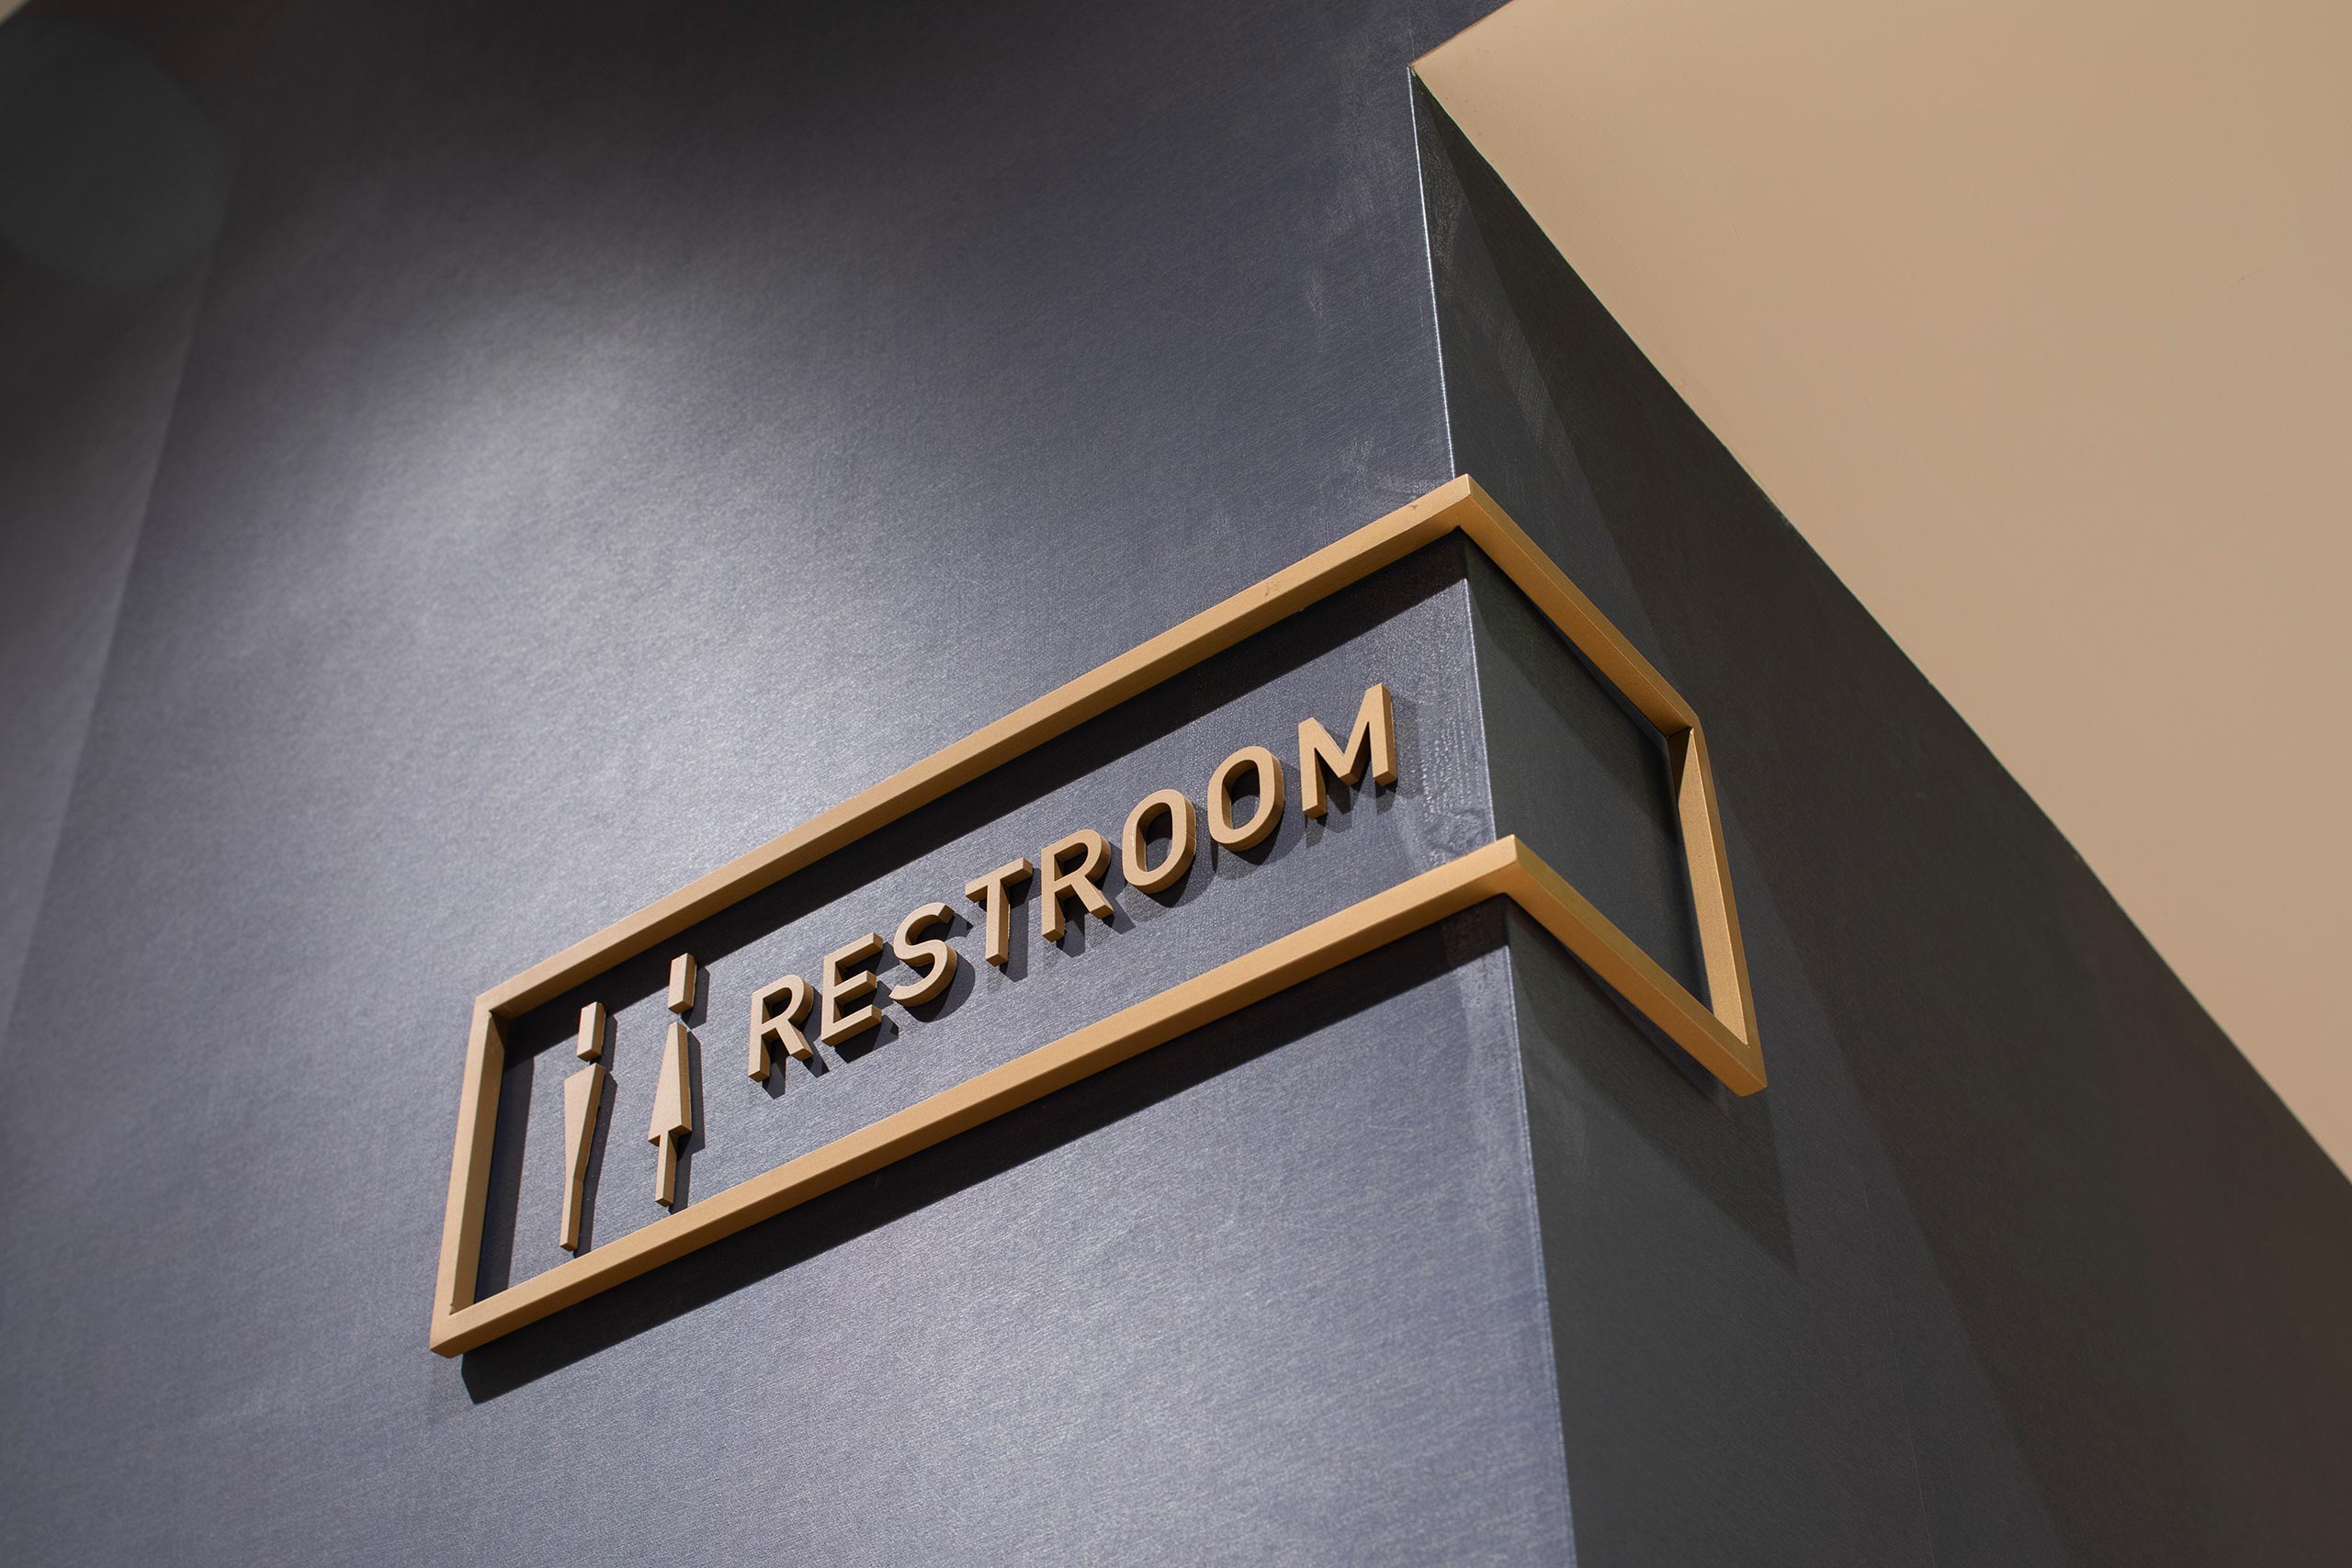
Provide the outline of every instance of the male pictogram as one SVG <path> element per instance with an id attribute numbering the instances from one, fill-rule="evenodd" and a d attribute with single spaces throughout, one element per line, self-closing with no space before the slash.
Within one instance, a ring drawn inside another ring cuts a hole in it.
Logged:
<path id="1" fill-rule="evenodd" d="M 604 1004 L 592 1002 L 582 1009 L 575 1055 L 590 1065 L 568 1077 L 564 1087 L 564 1167 L 566 1182 L 561 1213 L 560 1244 L 564 1249 L 576 1252 L 580 1247 L 585 1215 L 585 1182 L 591 1157 L 594 1134 L 608 1071 L 600 1058 L 608 1019 Z"/>

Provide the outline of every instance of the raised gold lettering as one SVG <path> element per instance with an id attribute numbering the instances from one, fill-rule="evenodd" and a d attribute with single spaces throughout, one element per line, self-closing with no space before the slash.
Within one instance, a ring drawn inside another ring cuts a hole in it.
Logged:
<path id="1" fill-rule="evenodd" d="M 1162 789 L 1144 797 L 1128 815 L 1123 836 L 1123 874 L 1127 885 L 1141 892 L 1153 893 L 1180 882 L 1190 869 L 1196 851 L 1196 813 L 1193 801 L 1179 790 Z M 1155 818 L 1163 814 L 1169 818 L 1170 837 L 1166 854 L 1157 866 L 1148 864 L 1148 832 Z"/>
<path id="2" fill-rule="evenodd" d="M 966 897 L 984 903 L 986 933 L 984 956 L 987 963 L 1001 968 L 1009 962 L 1011 935 L 1009 887 L 1028 879 L 1034 873 L 1033 865 L 1024 856 L 1001 866 L 967 885 Z"/>
<path id="3" fill-rule="evenodd" d="M 789 975 L 758 990 L 752 1000 L 747 1071 L 752 1079 L 764 1081 L 774 1069 L 770 1041 L 781 1044 L 790 1056 L 805 1062 L 812 1059 L 814 1049 L 797 1026 L 808 1017 L 814 995 L 807 982 L 797 975 Z M 774 1005 L 779 997 L 784 1000 L 780 1007 Z"/>
<path id="4" fill-rule="evenodd" d="M 1112 918 L 1114 908 L 1099 886 L 1110 864 L 1110 846 L 1102 834 L 1091 829 L 1081 829 L 1041 851 L 1043 883 L 1040 892 L 1041 933 L 1046 942 L 1059 942 L 1066 929 L 1062 903 L 1065 895 L 1075 895 L 1087 911 L 1106 921 Z M 1065 868 L 1061 862 L 1074 852 L 1082 857 L 1077 866 Z"/>
<path id="5" fill-rule="evenodd" d="M 1397 776 L 1390 692 L 1385 683 L 1375 683 L 1365 691 L 1344 753 L 1320 722 L 1309 716 L 1298 725 L 1301 810 L 1306 818 L 1322 818 L 1329 809 L 1324 773 L 1327 767 L 1337 782 L 1354 787 L 1368 767 L 1374 785 L 1393 785 Z"/>
<path id="6" fill-rule="evenodd" d="M 876 1005 L 868 1001 L 844 1013 L 841 1005 L 871 996 L 878 987 L 878 977 L 870 970 L 849 970 L 876 959 L 882 950 L 882 938 L 871 931 L 826 956 L 820 971 L 820 1039 L 826 1044 L 835 1046 L 877 1025 L 881 1017 Z"/>
<path id="7" fill-rule="evenodd" d="M 893 986 L 888 992 L 890 1001 L 904 1006 L 919 1006 L 941 995 L 954 980 L 958 962 L 957 954 L 944 938 L 916 940 L 922 931 L 954 920 L 953 911 L 943 902 L 924 904 L 908 914 L 899 926 L 891 942 L 893 954 L 909 966 L 926 965 L 926 972 L 918 978 Z"/>
<path id="8" fill-rule="evenodd" d="M 1238 852 L 1252 848 L 1272 835 L 1279 825 L 1283 800 L 1283 777 L 1279 761 L 1264 747 L 1253 746 L 1239 749 L 1220 763 L 1211 777 L 1207 798 L 1210 835 L 1218 845 Z M 1251 771 L 1256 787 L 1255 813 L 1244 823 L 1233 822 L 1235 776 L 1245 769 Z"/>

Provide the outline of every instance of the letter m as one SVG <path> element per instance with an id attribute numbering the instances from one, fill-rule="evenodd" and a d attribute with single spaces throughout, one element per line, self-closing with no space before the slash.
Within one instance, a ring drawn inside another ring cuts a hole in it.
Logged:
<path id="1" fill-rule="evenodd" d="M 1397 776 L 1390 691 L 1383 682 L 1366 689 L 1344 753 L 1320 721 L 1311 717 L 1302 721 L 1298 728 L 1302 808 L 1306 818 L 1324 818 L 1329 807 L 1324 773 L 1327 767 L 1337 783 L 1356 786 L 1369 764 L 1372 782 L 1381 785 L 1394 784 Z"/>

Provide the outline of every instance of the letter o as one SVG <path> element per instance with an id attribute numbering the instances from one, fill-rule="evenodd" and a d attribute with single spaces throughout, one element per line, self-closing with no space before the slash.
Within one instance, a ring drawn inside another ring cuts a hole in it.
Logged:
<path id="1" fill-rule="evenodd" d="M 1196 812 L 1191 798 L 1175 789 L 1162 789 L 1147 795 L 1134 807 L 1126 820 L 1123 837 L 1123 874 L 1127 886 L 1144 893 L 1154 893 L 1182 880 L 1193 860 L 1196 848 Z M 1146 831 L 1157 811 L 1166 811 L 1170 823 L 1170 839 L 1167 855 L 1157 867 L 1148 866 Z"/>
<path id="2" fill-rule="evenodd" d="M 1266 840 L 1278 827 L 1283 800 L 1283 777 L 1279 761 L 1265 747 L 1250 746 L 1236 751 L 1218 765 L 1211 779 L 1207 796 L 1210 835 L 1218 845 L 1236 851 L 1245 851 Z M 1244 768 L 1254 770 L 1257 787 L 1256 811 L 1247 822 L 1237 825 L 1232 821 L 1234 775 Z"/>

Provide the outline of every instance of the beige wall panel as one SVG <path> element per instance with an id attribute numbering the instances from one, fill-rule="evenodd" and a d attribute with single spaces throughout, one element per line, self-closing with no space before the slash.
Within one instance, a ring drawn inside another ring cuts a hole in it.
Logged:
<path id="1" fill-rule="evenodd" d="M 1815 0 L 1764 7 L 1707 0 L 1520 0 L 1420 62 L 1423 77 L 1621 322 L 2063 829 L 2178 973 L 2339 1163 L 2352 1168 L 2352 1034 L 2335 993 L 2346 881 L 2346 673 L 2352 669 L 2344 434 L 2352 426 L 2352 102 L 2340 79 L 2352 50 L 2352 8 L 2319 4 L 1988 4 L 1948 8 Z"/>

